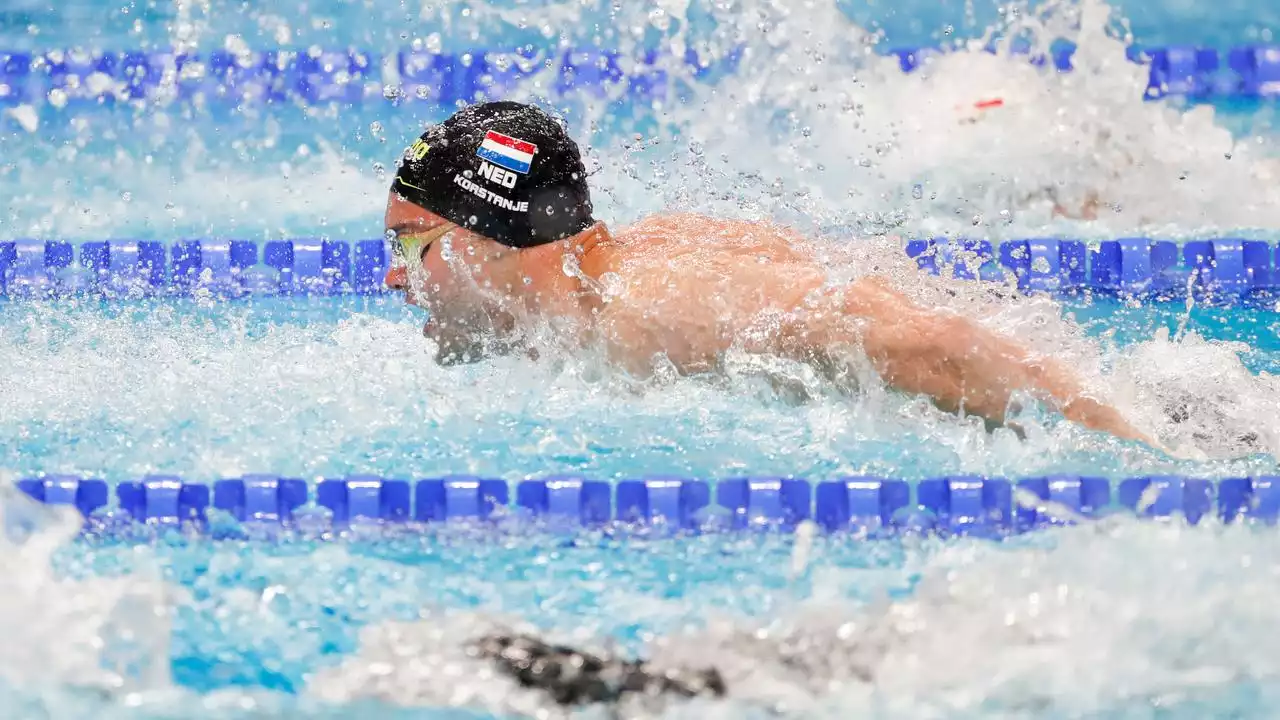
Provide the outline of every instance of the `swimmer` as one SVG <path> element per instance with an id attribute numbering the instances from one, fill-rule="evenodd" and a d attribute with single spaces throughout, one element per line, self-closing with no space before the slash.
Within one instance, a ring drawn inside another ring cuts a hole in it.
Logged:
<path id="1" fill-rule="evenodd" d="M 430 313 L 423 333 L 438 344 L 437 360 L 445 364 L 478 360 L 487 353 L 520 351 L 523 334 L 536 326 L 552 328 L 559 341 L 572 348 L 595 344 L 619 367 L 642 377 L 654 372 L 655 358 L 685 374 L 714 371 L 731 348 L 802 361 L 829 375 L 853 352 L 863 356 L 886 384 L 902 392 L 924 396 L 945 411 L 976 415 L 1002 425 L 1014 391 L 1027 391 L 1074 422 L 1127 439 L 1156 444 L 1107 402 L 1091 396 L 1072 369 L 1052 358 L 1042 356 L 959 315 L 917 304 L 872 274 L 847 283 L 831 281 L 805 237 L 783 226 L 686 214 L 658 215 L 615 231 L 595 218 L 580 150 L 559 122 L 534 106 L 502 101 L 469 106 L 429 129 L 406 150 L 391 188 L 385 222 L 395 257 L 385 283 Z"/>
<path id="2" fill-rule="evenodd" d="M 1064 199 L 1058 187 L 1046 185 L 1017 199 L 1016 205 L 1020 210 L 1045 201 L 1050 202 L 1050 217 L 1074 220 L 1093 221 L 1098 219 L 1100 211 L 1105 205 L 1096 188 L 1085 189 L 1083 198 L 1075 202 Z M 987 96 L 983 96 L 973 102 L 958 105 L 954 108 L 957 124 L 962 126 L 974 125 L 1000 113 L 1011 104 L 1000 93 Z M 1099 145 L 1109 141 L 1109 132 L 1103 129 L 1096 138 Z M 1122 158 L 1129 165 L 1134 165 L 1134 159 L 1121 148 Z"/>
<path id="3" fill-rule="evenodd" d="M 655 669 L 649 662 L 598 656 L 576 648 L 549 643 L 531 635 L 495 634 L 480 638 L 468 644 L 466 651 L 471 658 L 492 663 L 501 673 L 515 679 L 523 687 L 544 692 L 554 703 L 564 706 L 580 706 L 598 704 L 616 704 L 636 695 L 652 698 L 722 697 L 727 689 L 720 673 L 714 668 L 685 669 L 681 668 Z"/>

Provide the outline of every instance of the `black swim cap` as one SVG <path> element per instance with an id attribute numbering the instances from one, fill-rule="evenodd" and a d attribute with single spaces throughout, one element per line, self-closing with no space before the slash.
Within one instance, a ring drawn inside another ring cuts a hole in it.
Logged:
<path id="1" fill-rule="evenodd" d="M 405 152 L 392 188 L 403 198 L 454 223 L 511 247 L 524 248 L 557 241 L 581 232 L 593 224 L 591 200 L 579 149 L 560 123 L 536 107 L 506 100 L 468 106 L 442 123 L 430 128 Z"/>

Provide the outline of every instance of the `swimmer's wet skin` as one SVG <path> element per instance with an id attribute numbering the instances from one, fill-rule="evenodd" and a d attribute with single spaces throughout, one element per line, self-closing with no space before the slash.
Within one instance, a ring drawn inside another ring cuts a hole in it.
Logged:
<path id="1" fill-rule="evenodd" d="M 1074 371 L 1051 358 L 1041 357 L 959 315 L 917 305 L 880 278 L 872 276 L 833 286 L 803 237 L 777 225 L 688 215 L 655 216 L 615 232 L 594 218 L 585 170 L 577 146 L 558 122 L 537 108 L 510 101 L 471 105 L 425 133 L 404 154 L 389 196 L 385 225 L 398 251 L 385 282 L 431 313 L 423 332 L 437 341 L 439 362 L 474 361 L 491 352 L 535 351 L 520 336 L 537 324 L 552 327 L 565 347 L 602 346 L 610 360 L 636 375 L 650 375 L 659 356 L 685 374 L 712 371 L 731 347 L 798 360 L 829 372 L 841 348 L 859 347 L 885 382 L 900 391 L 926 395 L 940 408 L 1002 423 L 1013 391 L 1027 391 L 1052 404 L 1068 419 L 1121 437 L 1156 444 L 1112 406 L 1089 395 Z"/>

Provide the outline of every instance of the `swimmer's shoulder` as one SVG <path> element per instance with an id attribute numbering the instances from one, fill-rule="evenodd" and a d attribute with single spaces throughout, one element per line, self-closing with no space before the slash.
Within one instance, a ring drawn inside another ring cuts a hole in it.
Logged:
<path id="1" fill-rule="evenodd" d="M 684 270 L 701 271 L 718 268 L 717 272 L 733 272 L 746 262 L 757 268 L 767 265 L 790 264 L 793 272 L 813 263 L 814 257 L 808 241 L 790 228 L 772 222 L 720 218 L 697 213 L 667 213 L 647 217 L 613 232 L 592 247 L 582 262 L 583 270 L 595 278 L 612 271 L 627 276 L 656 270 L 666 274 Z"/>
<path id="2" fill-rule="evenodd" d="M 653 214 L 619 230 L 613 235 L 619 245 L 665 243 L 669 242 L 682 243 L 686 242 L 739 244 L 744 241 L 767 241 L 771 240 L 798 241 L 802 239 L 799 233 L 788 227 L 766 220 L 749 220 L 717 217 L 701 213 L 682 212 Z"/>

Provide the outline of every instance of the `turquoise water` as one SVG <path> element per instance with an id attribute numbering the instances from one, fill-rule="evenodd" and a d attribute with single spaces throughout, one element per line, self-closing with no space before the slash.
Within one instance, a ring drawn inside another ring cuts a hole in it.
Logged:
<path id="1" fill-rule="evenodd" d="M 0 17 L 15 45 L 34 48 L 51 43 L 84 43 L 87 38 L 105 44 L 162 44 L 171 38 L 174 24 L 184 16 L 180 5 L 161 2 L 134 3 L 117 7 L 79 0 L 53 6 L 34 0 L 18 0 L 8 4 Z M 187 12 L 207 19 L 220 32 L 234 32 L 279 43 L 275 28 L 283 24 L 290 29 L 288 43 L 304 46 L 316 42 L 353 43 L 375 45 L 399 41 L 401 32 L 420 33 L 423 28 L 405 20 L 414 9 L 375 3 L 331 3 L 275 6 L 268 12 L 244 12 L 232 4 L 212 2 L 204 13 L 198 5 Z M 1129 22 L 1136 37 L 1150 44 L 1193 44 L 1222 45 L 1263 38 L 1267 32 L 1280 33 L 1280 21 L 1273 8 L 1247 0 L 1231 0 L 1210 7 L 1188 0 L 1153 3 L 1123 0 L 1114 4 Z M 954 32 L 976 34 L 999 18 L 1000 2 L 891 3 L 845 1 L 838 4 L 843 13 L 853 21 L 883 29 L 890 41 L 898 45 L 920 45 L 941 39 L 948 24 Z M 532 8 L 551 4 L 506 2 L 501 6 Z M 1033 2 L 1032 9 L 1050 4 Z"/>
<path id="2" fill-rule="evenodd" d="M 545 702 L 522 703 L 506 682 L 476 676 L 477 666 L 458 662 L 456 643 L 492 627 L 496 619 L 599 650 L 662 655 L 696 666 L 714 663 L 730 678 L 731 700 L 666 709 L 667 716 L 751 717 L 777 702 L 801 718 L 830 714 L 886 717 L 961 716 L 1114 717 L 1265 717 L 1276 697 L 1274 647 L 1280 628 L 1265 603 L 1274 593 L 1278 541 L 1273 529 L 1162 526 L 1118 517 L 1097 526 L 1048 532 L 1007 542 L 909 540 L 874 543 L 819 537 L 798 567 L 794 536 L 729 534 L 689 538 L 446 531 L 397 539 L 210 544 L 173 539 L 152 546 L 74 545 L 56 552 L 50 562 L 65 594 L 40 598 L 48 570 L 35 575 L 42 552 L 6 561 L 28 579 L 8 592 L 8 605 L 42 607 L 35 617 L 3 617 L 15 642 L 35 636 L 43 621 L 70 625 L 100 622 L 109 650 L 101 654 L 71 631 L 60 634 L 63 654 L 90 658 L 79 672 L 63 678 L 51 666 L 29 682 L 3 689 L 6 706 L 42 716 L 205 717 L 508 717 L 546 707 Z M 778 664 L 768 647 L 803 648 L 816 688 Z M 841 655 L 858 642 L 873 648 L 872 682 L 849 674 Z M 72 592 L 124 598 L 113 612 L 68 600 Z M 839 643 L 835 632 L 848 622 L 856 632 Z M 135 597 L 164 599 L 156 606 L 130 604 Z M 462 697 L 470 710 L 448 710 Z M 759 629 L 758 642 L 737 635 Z"/>
<path id="3" fill-rule="evenodd" d="M 912 538 L 868 544 L 843 537 L 753 535 L 682 538 L 451 528 L 410 537 L 305 538 L 218 544 L 174 535 L 143 543 L 73 540 L 75 525 L 14 496 L 0 485 L 9 534 L 0 537 L 0 709 L 19 717 L 543 717 L 553 709 L 470 666 L 456 648 L 496 622 L 527 623 L 562 640 L 720 667 L 732 680 L 729 700 L 656 710 L 663 717 L 890 717 L 1269 717 L 1280 695 L 1275 612 L 1280 540 L 1274 529 L 1141 523 L 1123 517 L 1000 543 Z M 1072 364 L 1180 453 L 1177 457 L 1082 430 L 1032 405 L 1019 417 L 1027 437 L 941 413 L 862 378 L 858 388 L 835 387 L 794 366 L 733 354 L 726 377 L 635 380 L 576 356 L 439 369 L 419 331 L 423 317 L 392 298 L 118 303 L 0 303 L 0 481 L 51 471 L 118 480 L 169 472 L 197 482 L 258 472 L 297 476 L 481 474 L 513 479 L 570 471 L 613 481 L 644 475 L 900 476 L 1178 473 L 1213 478 L 1280 473 L 1280 315 L 1275 310 L 992 299 L 971 288 L 944 295 L 909 274 L 897 280 Z M 551 94 L 543 77 L 511 91 L 559 109 L 587 150 L 600 217 L 618 225 L 660 208 L 780 219 L 838 245 L 872 233 L 1204 237 L 1240 232 L 1273 239 L 1280 226 L 1273 106 L 1262 102 L 1194 107 L 1140 99 L 1145 72 L 1123 60 L 1125 20 L 1140 44 L 1188 42 L 1222 48 L 1269 39 L 1280 27 L 1275 8 L 1252 0 L 1036 3 L 1035 35 L 1080 43 L 1077 73 L 1034 72 L 1017 58 L 959 51 L 924 73 L 903 77 L 887 48 L 976 37 L 1000 22 L 995 3 L 559 3 L 305 3 L 250 10 L 237 3 L 20 3 L 0 9 L 2 46 L 36 51 L 78 43 L 112 49 L 330 47 L 460 49 L 529 43 L 553 62 L 564 47 L 695 48 L 714 61 L 749 47 L 739 73 L 710 79 L 682 76 L 671 102 Z M 88 109 L 41 101 L 0 118 L 0 238 L 377 237 L 388 179 L 401 146 L 450 108 L 397 96 L 348 107 L 207 107 L 161 102 Z M 1049 186 L 1067 200 L 1099 192 L 1107 210 L 1095 221 L 1061 220 L 1029 199 Z M 997 93 L 1012 110 L 971 124 L 952 109 Z M 779 662 L 780 647 L 804 649 L 802 671 Z"/>
<path id="4" fill-rule="evenodd" d="M 806 231 L 975 232 L 1006 238 L 1052 228 L 1104 238 L 1135 231 L 1172 237 L 1275 228 L 1275 183 L 1258 179 L 1254 163 L 1274 156 L 1273 104 L 1217 102 L 1208 121 L 1183 117 L 1179 102 L 1143 103 L 1145 70 L 1124 60 L 1125 45 L 1194 42 L 1221 49 L 1263 40 L 1276 30 L 1275 11 L 1244 0 L 1206 6 L 1192 2 L 1105 4 L 1096 0 L 1042 2 L 1002 16 L 996 3 L 818 3 L 803 14 L 771 2 L 689 3 L 658 9 L 609 3 L 510 2 L 445 4 L 320 3 L 255 10 L 217 0 L 207 3 L 134 3 L 104 9 L 93 3 L 23 4 L 0 15 L 0 45 L 20 51 L 79 45 L 114 50 L 176 48 L 204 56 L 219 51 L 357 47 L 389 59 L 402 49 L 455 53 L 526 46 L 547 72 L 510 91 L 560 111 L 590 156 L 598 216 L 615 224 L 668 208 L 780 217 Z M 157 100 L 102 108 L 37 99 L 23 113 L 0 112 L 0 189 L 14 200 L 0 216 L 0 238 L 196 237 L 211 235 L 259 239 L 306 235 L 365 238 L 376 232 L 394 159 L 425 124 L 445 117 L 454 106 L 409 97 L 374 80 L 373 95 L 361 104 L 303 107 L 292 101 L 268 106 Z M 1023 59 L 962 53 L 915 79 L 903 78 L 891 48 L 975 38 L 1010 23 L 1046 43 L 1064 38 L 1081 43 L 1078 73 L 1022 75 Z M 663 104 L 553 89 L 565 50 L 584 47 L 657 52 L 673 80 Z M 1098 188 L 1125 211 L 1064 228 L 1020 201 L 1048 183 L 1070 198 Z M 951 108 L 997 93 L 1022 110 L 976 126 L 956 125 Z M 737 74 L 694 77 L 680 58 L 690 49 L 716 68 L 740 48 L 752 48 Z M 1120 169 L 1114 152 L 1078 153 L 1104 136 L 1117 138 L 1139 168 Z M 813 87 L 846 88 L 848 97 L 834 103 Z"/>

